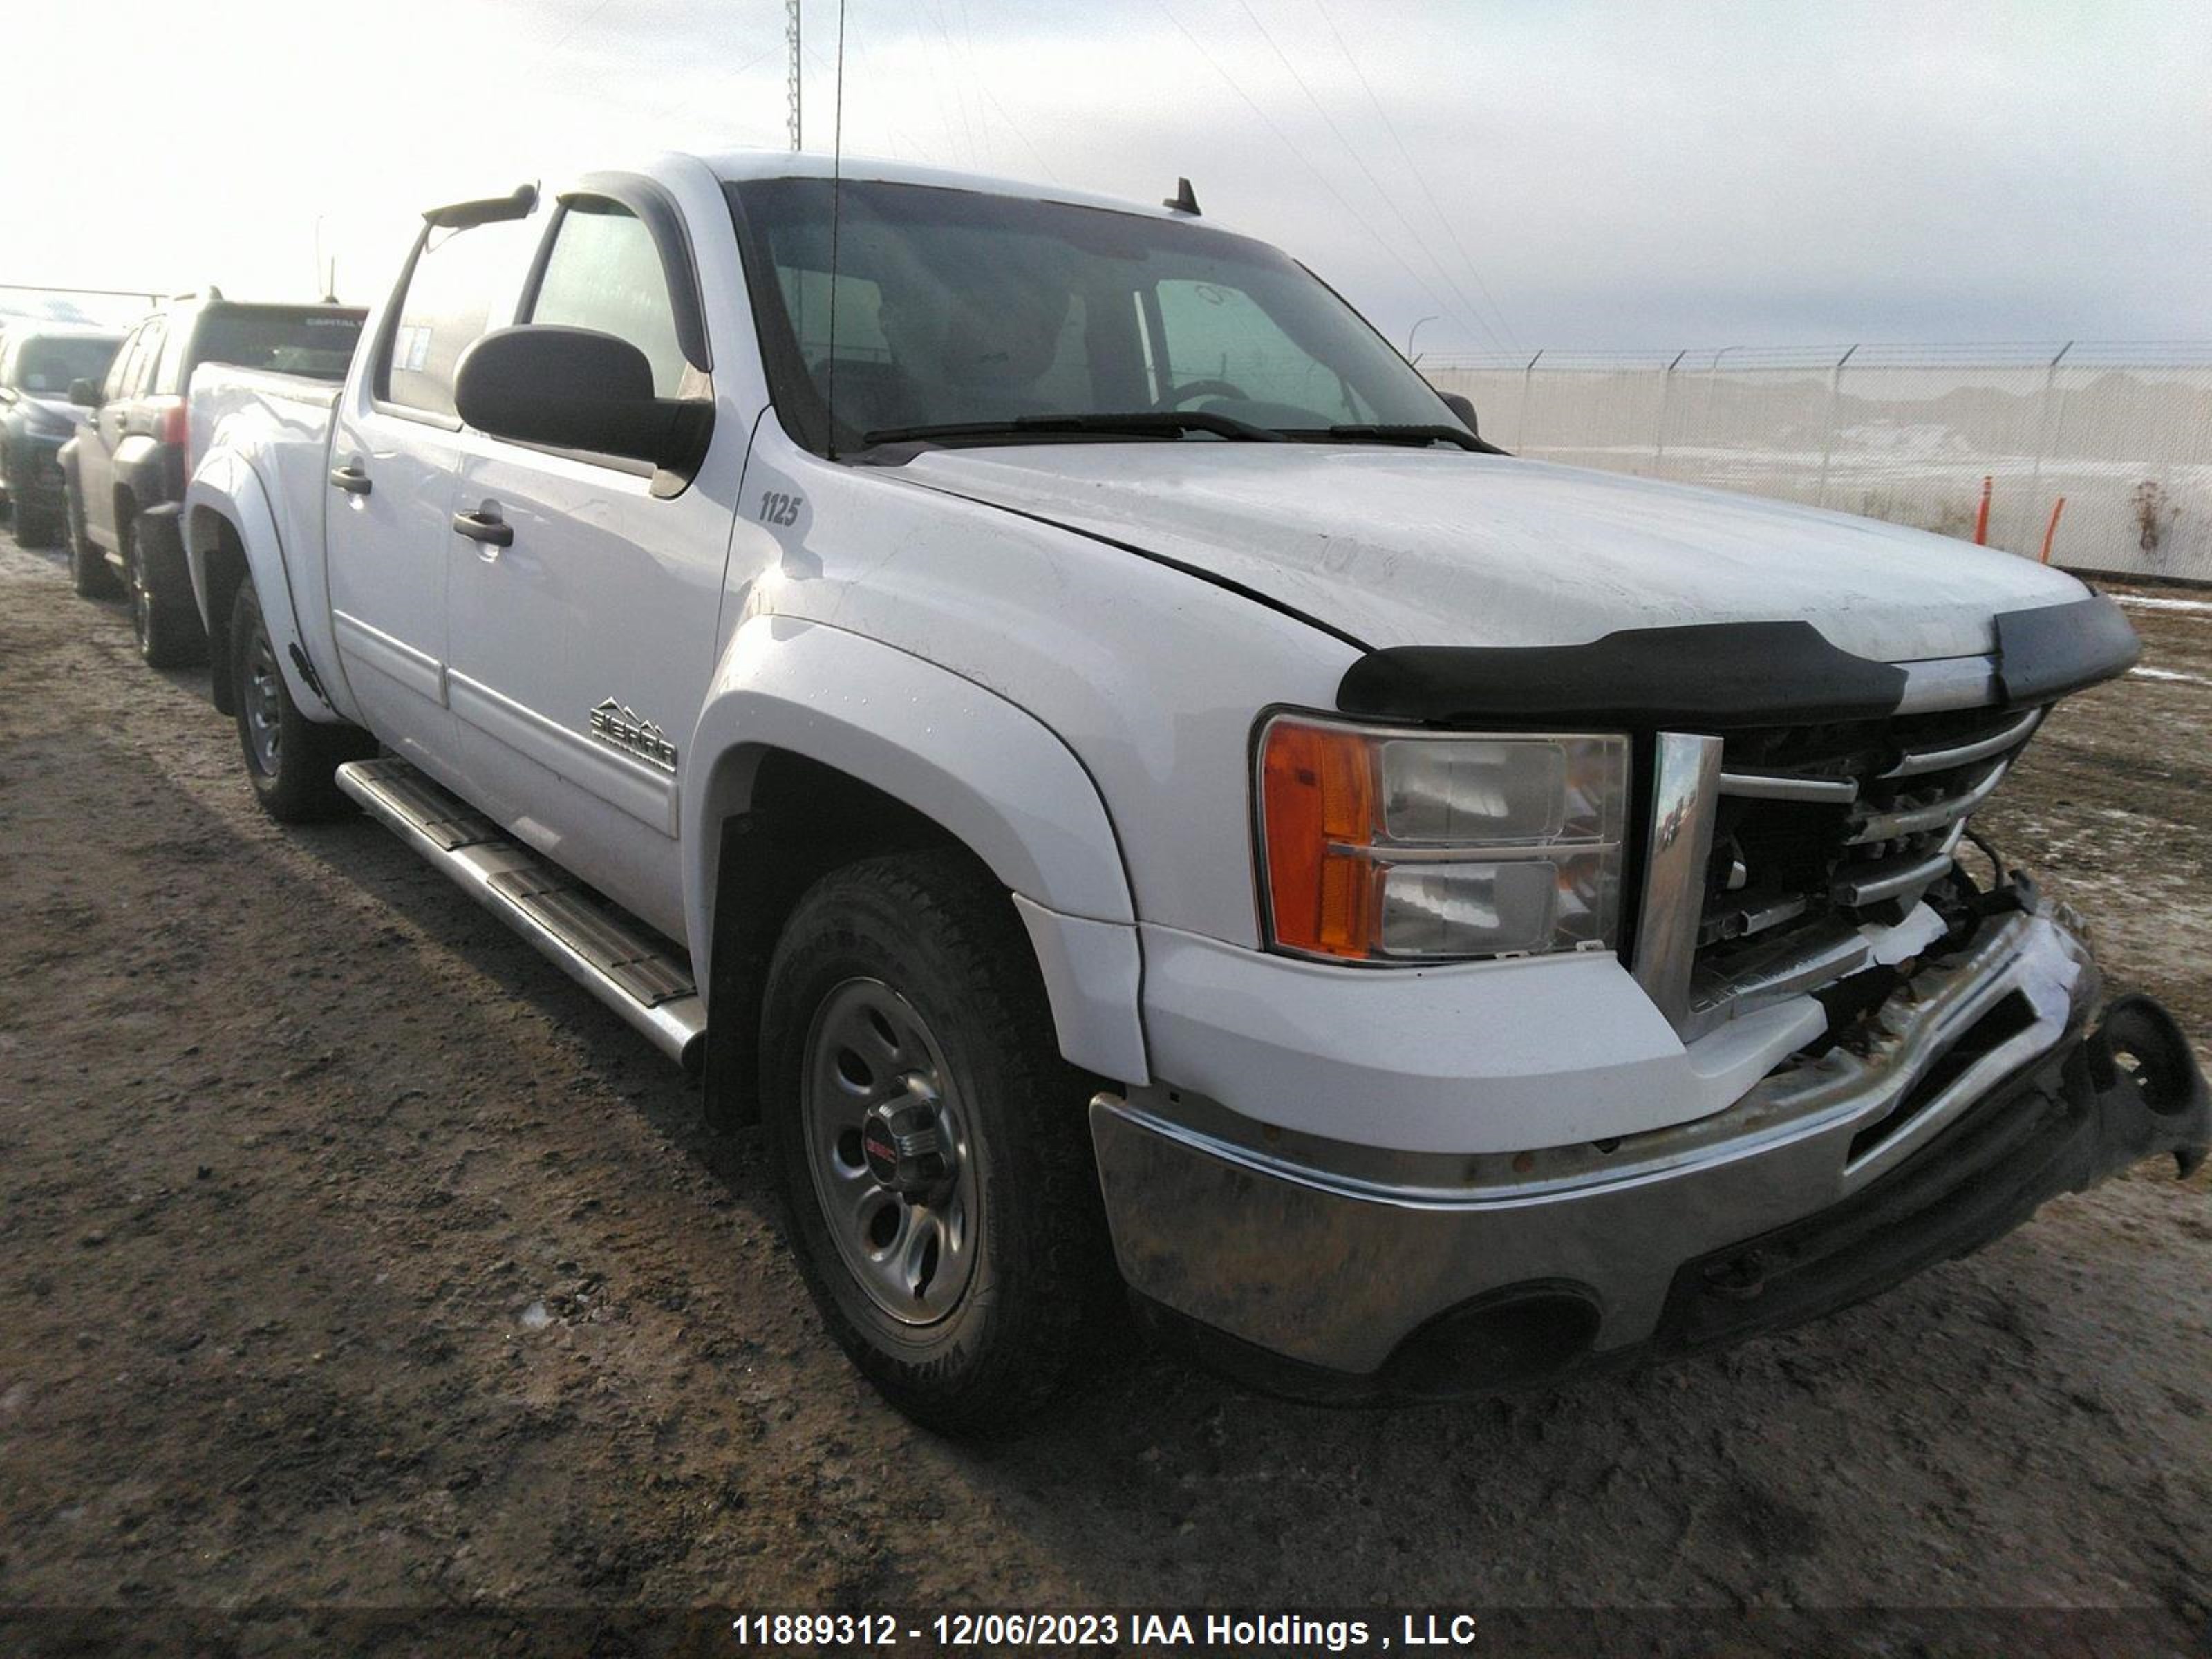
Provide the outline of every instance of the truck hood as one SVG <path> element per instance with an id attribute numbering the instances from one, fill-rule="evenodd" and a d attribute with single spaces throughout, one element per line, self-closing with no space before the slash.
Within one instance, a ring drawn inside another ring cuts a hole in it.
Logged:
<path id="1" fill-rule="evenodd" d="M 1745 621 L 1808 621 L 1841 651 L 1897 663 L 1990 652 L 1995 614 L 2079 599 L 2085 591 L 2073 578 L 2015 556 L 1888 523 L 1743 495 L 1504 457 L 1439 450 L 1194 441 L 1056 445 L 925 451 L 902 470 L 914 482 L 1119 542 L 1250 590 L 1374 647 L 1578 645 L 1620 629 Z"/>

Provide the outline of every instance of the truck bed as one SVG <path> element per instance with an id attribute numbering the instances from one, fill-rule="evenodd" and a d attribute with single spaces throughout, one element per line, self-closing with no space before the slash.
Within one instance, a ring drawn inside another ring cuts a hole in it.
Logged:
<path id="1" fill-rule="evenodd" d="M 304 643 L 310 657 L 330 660 L 325 609 L 326 578 L 324 538 L 327 509 L 329 450 L 340 386 L 323 379 L 207 362 L 196 370 L 188 387 L 189 428 L 188 465 L 196 469 L 210 460 L 243 461 L 264 498 L 291 592 L 301 604 Z"/>

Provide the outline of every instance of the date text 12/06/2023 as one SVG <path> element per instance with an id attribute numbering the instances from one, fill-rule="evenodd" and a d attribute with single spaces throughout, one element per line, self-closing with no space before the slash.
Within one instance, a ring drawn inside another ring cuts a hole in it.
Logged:
<path id="1" fill-rule="evenodd" d="M 752 1613 L 733 1620 L 731 1629 L 740 1645 L 783 1650 L 808 1647 L 890 1647 L 920 1642 L 938 1650 L 1087 1647 L 1172 1650 L 1311 1650 L 1325 1652 L 1465 1650 L 1476 1644 L 1480 1629 L 1475 1615 L 1462 1612 L 1403 1613 L 1394 1620 L 1355 1616 L 1171 1612 L 1095 1613 L 991 1611 L 904 1617 L 886 1613 Z"/>

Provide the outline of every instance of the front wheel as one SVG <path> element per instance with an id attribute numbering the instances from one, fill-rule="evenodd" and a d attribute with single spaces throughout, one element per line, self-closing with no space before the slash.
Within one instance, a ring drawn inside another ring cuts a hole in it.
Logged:
<path id="1" fill-rule="evenodd" d="M 947 849 L 874 858 L 830 873 L 802 897 L 769 966 L 763 1017 L 763 1131 L 800 1267 L 831 1335 L 892 1404 L 926 1425 L 958 1433 L 1007 1423 L 1047 1400 L 1083 1357 L 1114 1305 L 1115 1275 L 1087 1136 L 1087 1102 L 1096 1083 L 1061 1060 L 1025 934 L 1005 893 L 966 854 Z"/>
<path id="2" fill-rule="evenodd" d="M 274 817 L 285 823 L 330 817 L 344 811 L 349 804 L 334 781 L 338 764 L 374 753 L 374 740 L 356 727 L 311 721 L 300 712 L 289 690 L 252 584 L 246 580 L 239 588 L 232 611 L 230 665 L 237 726 L 248 775 L 261 805 Z"/>

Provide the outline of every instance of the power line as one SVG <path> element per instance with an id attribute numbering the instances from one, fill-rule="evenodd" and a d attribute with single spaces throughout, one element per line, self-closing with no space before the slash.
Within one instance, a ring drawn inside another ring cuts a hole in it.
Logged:
<path id="1" fill-rule="evenodd" d="M 1391 240 L 1385 237 L 1343 194 L 1174 13 L 1164 0 L 1154 0 L 1162 13 L 1230 88 L 1256 114 L 1285 149 L 1295 157 L 1374 243 L 1382 248 L 1428 299 L 1441 309 L 1450 309 L 1426 281 L 1407 262 Z"/>
<path id="2" fill-rule="evenodd" d="M 963 81 L 973 76 L 963 76 L 954 65 L 956 49 L 945 21 L 942 8 L 933 0 L 929 0 L 927 10 L 938 33 L 951 80 L 955 100 L 966 142 L 967 165 L 972 168 L 980 166 L 974 125 L 970 117 Z"/>
<path id="3" fill-rule="evenodd" d="M 549 46 L 542 49 L 538 57 L 538 67 L 543 67 L 558 50 L 583 28 L 594 21 L 613 3 L 613 0 L 599 0 L 584 16 L 573 24 Z"/>
<path id="4" fill-rule="evenodd" d="M 1061 181 L 1037 146 L 1032 142 L 1026 132 L 1011 116 L 988 86 L 979 80 L 977 83 L 978 90 L 1030 151 L 1049 181 L 1058 185 Z"/>
<path id="5" fill-rule="evenodd" d="M 1460 238 L 1452 218 L 1444 210 L 1357 59 L 1350 49 L 1328 9 L 1328 0 L 1315 1 L 1340 52 L 1353 71 L 1385 129 L 1486 301 L 1497 325 L 1497 331 L 1508 348 L 1518 352 L 1518 344 L 1503 312 L 1485 283 L 1480 270 Z"/>
<path id="6" fill-rule="evenodd" d="M 1363 175 L 1382 202 L 1459 300 L 1462 324 L 1471 322 L 1496 344 L 1503 343 L 1477 308 L 1461 292 L 1443 264 L 1402 211 L 1333 116 L 1313 91 L 1310 84 L 1246 0 L 1237 0 L 1240 7 Z"/>

